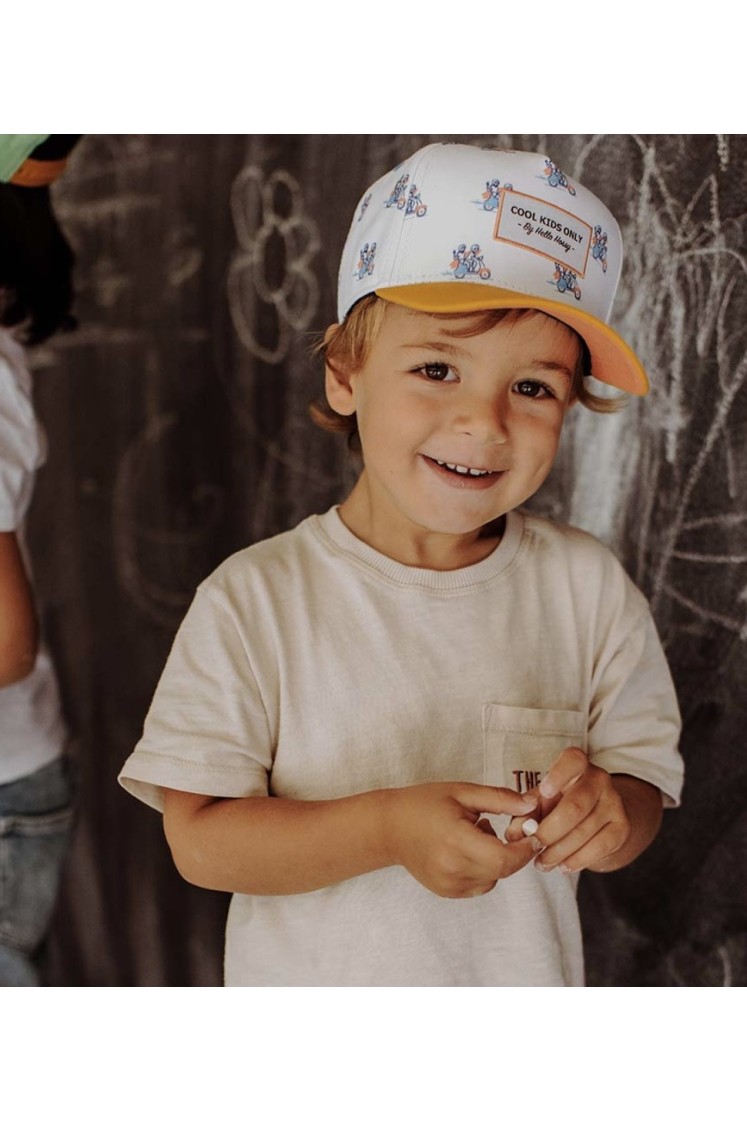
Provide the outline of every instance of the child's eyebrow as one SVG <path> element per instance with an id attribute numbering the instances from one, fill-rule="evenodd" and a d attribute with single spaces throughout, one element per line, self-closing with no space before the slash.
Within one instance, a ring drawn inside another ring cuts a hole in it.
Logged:
<path id="1" fill-rule="evenodd" d="M 402 343 L 403 349 L 422 350 L 434 350 L 446 354 L 458 355 L 464 352 L 464 348 L 460 347 L 456 344 L 451 343 L 444 341 L 437 341 L 425 338 L 421 341 L 417 341 L 413 343 Z"/>
<path id="2" fill-rule="evenodd" d="M 569 380 L 573 380 L 573 372 L 569 367 L 564 364 L 549 360 L 543 360 L 537 359 L 528 364 L 526 368 L 529 370 L 539 372 L 543 371 L 559 373 Z"/>

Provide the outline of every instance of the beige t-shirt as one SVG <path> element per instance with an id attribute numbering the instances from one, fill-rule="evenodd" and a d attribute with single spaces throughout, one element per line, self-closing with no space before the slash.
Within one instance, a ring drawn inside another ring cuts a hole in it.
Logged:
<path id="1" fill-rule="evenodd" d="M 347 530 L 335 509 L 233 556 L 202 584 L 176 638 L 138 744 L 119 776 L 125 789 L 160 810 L 163 786 L 226 798 L 263 794 L 313 800 L 340 797 L 372 789 L 449 780 L 524 788 L 537 782 L 565 746 L 582 746 L 598 766 L 646 779 L 660 788 L 667 804 L 678 804 L 684 768 L 676 747 L 680 718 L 671 679 L 645 600 L 608 549 L 585 533 L 519 512 L 508 514 L 504 538 L 490 557 L 468 568 L 445 572 L 403 566 L 367 546 Z M 227 985 L 547 986 L 583 984 L 583 961 L 574 876 L 540 872 L 530 865 L 480 898 L 453 901 L 434 896 L 398 866 L 300 896 L 233 896 L 226 931 L 225 978 Z"/>

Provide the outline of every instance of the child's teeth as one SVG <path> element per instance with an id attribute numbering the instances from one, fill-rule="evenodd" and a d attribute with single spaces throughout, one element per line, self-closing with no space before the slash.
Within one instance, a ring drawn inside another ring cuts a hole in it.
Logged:
<path id="1" fill-rule="evenodd" d="M 474 469 L 468 468 L 460 465 L 447 463 L 443 461 L 436 460 L 437 464 L 462 475 L 468 475 L 475 477 L 480 477 L 489 474 L 490 472 L 486 470 Z"/>

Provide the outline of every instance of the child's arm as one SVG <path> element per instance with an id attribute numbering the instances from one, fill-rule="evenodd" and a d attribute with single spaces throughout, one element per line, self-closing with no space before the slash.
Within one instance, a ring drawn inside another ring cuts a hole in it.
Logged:
<path id="1" fill-rule="evenodd" d="M 544 871 L 559 867 L 566 871 L 588 870 L 606 872 L 624 867 L 644 851 L 656 836 L 662 820 L 663 806 L 661 793 L 655 786 L 629 775 L 609 773 L 591 763 L 580 748 L 568 748 L 561 754 L 540 784 L 539 828 L 535 836 L 545 848 L 535 863 Z M 521 822 L 513 821 L 506 833 L 507 840 L 521 835 Z"/>
<path id="2" fill-rule="evenodd" d="M 480 896 L 527 863 L 539 848 L 533 838 L 522 837 L 510 845 L 500 842 L 481 813 L 528 814 L 538 802 L 535 795 L 520 795 L 507 789 L 463 783 L 436 783 L 397 789 L 375 791 L 328 801 L 309 802 L 275 797 L 219 799 L 171 790 L 165 791 L 164 828 L 178 870 L 191 883 L 216 890 L 261 895 L 292 894 L 313 891 L 387 866 L 402 865 L 424 886 L 442 897 Z"/>
<path id="3" fill-rule="evenodd" d="M 32 670 L 35 662 L 38 638 L 36 616 L 32 593 L 15 532 L 0 532 L 0 688 L 10 685 L 26 677 Z"/>

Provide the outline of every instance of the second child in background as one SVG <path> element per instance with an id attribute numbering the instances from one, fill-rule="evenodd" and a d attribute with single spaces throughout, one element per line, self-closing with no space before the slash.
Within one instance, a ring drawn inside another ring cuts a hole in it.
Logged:
<path id="1" fill-rule="evenodd" d="M 34 411 L 29 349 L 76 323 L 71 315 L 73 254 L 59 227 L 52 208 L 49 185 L 59 176 L 78 136 L 4 136 L 0 138 L 0 987 L 35 986 L 41 983 L 36 958 L 52 915 L 72 824 L 72 786 L 65 749 L 67 739 L 53 663 L 40 633 L 24 530 L 36 473 L 46 459 L 46 438 Z"/>

